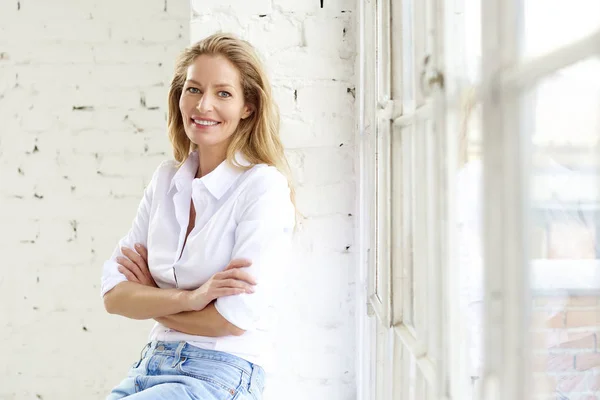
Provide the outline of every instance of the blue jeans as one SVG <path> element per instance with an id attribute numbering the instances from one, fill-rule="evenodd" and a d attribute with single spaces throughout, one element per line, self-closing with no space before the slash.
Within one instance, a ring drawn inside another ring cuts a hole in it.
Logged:
<path id="1" fill-rule="evenodd" d="M 126 378 L 108 394 L 107 400 L 113 400 L 125 398 L 129 400 L 165 400 L 182 399 L 205 400 L 261 400 L 264 387 L 264 372 L 262 368 L 238 357 L 224 352 L 203 349 L 192 346 L 184 342 L 161 342 L 153 341 L 146 346 L 139 361 L 133 364 Z"/>

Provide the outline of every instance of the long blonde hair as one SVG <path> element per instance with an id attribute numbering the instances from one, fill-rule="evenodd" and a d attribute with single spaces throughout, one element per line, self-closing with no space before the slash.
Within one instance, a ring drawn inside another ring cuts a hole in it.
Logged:
<path id="1" fill-rule="evenodd" d="M 280 121 L 278 108 L 273 100 L 271 86 L 261 61 L 253 46 L 246 41 L 226 33 L 217 33 L 203 39 L 185 49 L 178 58 L 168 96 L 168 126 L 169 138 L 173 147 L 174 158 L 182 165 L 191 153 L 197 146 L 190 141 L 185 132 L 182 116 L 178 105 L 189 67 L 199 55 L 223 56 L 233 64 L 240 72 L 242 88 L 245 102 L 252 105 L 253 112 L 249 117 L 241 120 L 233 136 L 226 155 L 227 162 L 237 167 L 245 169 L 251 168 L 237 164 L 234 156 L 239 150 L 252 165 L 263 164 L 274 166 L 287 177 L 290 190 L 290 198 L 296 208 L 295 191 L 289 166 L 279 134 Z"/>

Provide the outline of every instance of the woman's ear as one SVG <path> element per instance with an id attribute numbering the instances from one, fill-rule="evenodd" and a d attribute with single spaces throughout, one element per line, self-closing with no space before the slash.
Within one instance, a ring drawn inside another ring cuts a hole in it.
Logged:
<path id="1" fill-rule="evenodd" d="M 249 117 L 254 111 L 254 106 L 251 104 L 246 104 L 244 107 L 244 111 L 243 111 L 241 119 L 245 119 Z"/>

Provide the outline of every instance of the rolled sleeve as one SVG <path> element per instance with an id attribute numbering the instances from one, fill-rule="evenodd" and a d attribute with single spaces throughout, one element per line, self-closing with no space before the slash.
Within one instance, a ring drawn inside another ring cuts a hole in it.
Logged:
<path id="1" fill-rule="evenodd" d="M 231 259 L 248 258 L 253 264 L 245 269 L 257 280 L 256 291 L 251 294 L 243 294 L 218 298 L 215 303 L 216 310 L 232 324 L 245 331 L 251 331 L 258 328 L 266 310 L 270 304 L 275 273 L 272 268 L 278 268 L 281 264 L 282 259 L 290 248 L 292 234 L 295 221 L 295 211 L 290 199 L 290 192 L 286 180 L 282 176 L 266 190 L 258 194 L 251 194 L 246 201 L 246 206 L 235 232 L 235 242 Z"/>
<path id="2" fill-rule="evenodd" d="M 159 170 L 165 163 L 163 162 L 156 170 L 153 175 L 151 181 L 144 190 L 144 194 L 139 204 L 135 218 L 129 231 L 124 237 L 120 239 L 110 258 L 104 262 L 103 267 L 101 281 L 101 298 L 118 284 L 127 280 L 126 276 L 118 271 L 118 265 L 116 258 L 123 255 L 121 251 L 121 247 L 127 247 L 133 249 L 136 243 L 140 243 L 147 247 L 148 228 L 153 195 L 154 189 Z"/>

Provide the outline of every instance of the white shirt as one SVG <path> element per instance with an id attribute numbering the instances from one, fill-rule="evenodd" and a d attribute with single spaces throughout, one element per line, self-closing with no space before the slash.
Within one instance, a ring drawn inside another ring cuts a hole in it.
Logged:
<path id="1" fill-rule="evenodd" d="M 240 336 L 207 337 L 184 334 L 156 323 L 150 334 L 150 340 L 185 341 L 199 347 L 227 352 L 261 365 L 268 323 L 269 304 L 275 269 L 281 267 L 280 256 L 288 249 L 295 220 L 295 213 L 287 180 L 275 167 L 259 164 L 246 171 L 235 167 L 224 161 L 215 170 L 201 178 L 195 178 L 198 167 L 198 154 L 194 151 L 178 170 L 174 160 L 165 161 L 159 165 L 146 189 L 130 231 L 119 242 L 110 258 L 104 263 L 101 288 L 102 296 L 120 282 L 126 281 L 126 277 L 117 270 L 116 258 L 122 255 L 120 247 L 132 248 L 136 242 L 147 246 L 149 270 L 160 288 L 196 289 L 216 273 L 223 270 L 233 258 L 247 258 L 253 262 L 247 270 L 258 281 L 254 293 L 217 298 L 215 308 L 225 319 L 247 332 Z M 183 247 L 190 216 L 190 198 L 196 210 L 195 225 Z M 239 152 L 235 159 L 241 165 L 250 165 Z"/>

